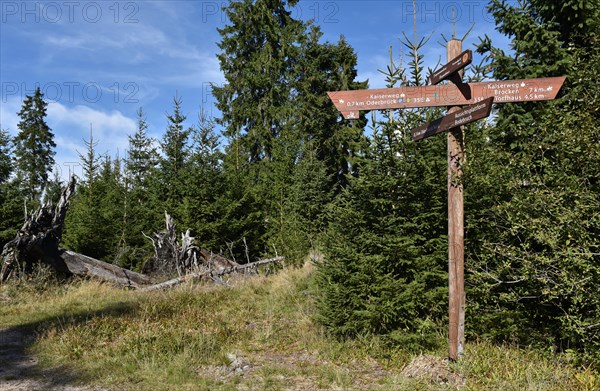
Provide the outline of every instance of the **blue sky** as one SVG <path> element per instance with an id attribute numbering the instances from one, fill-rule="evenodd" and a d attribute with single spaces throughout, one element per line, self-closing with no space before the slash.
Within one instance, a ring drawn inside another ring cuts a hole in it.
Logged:
<path id="1" fill-rule="evenodd" d="M 47 122 L 54 131 L 57 144 L 56 167 L 64 177 L 78 161 L 77 151 L 84 152 L 83 140 L 88 138 L 91 123 L 99 152 L 123 156 L 127 147 L 127 136 L 135 131 L 137 109 L 143 107 L 150 125 L 149 134 L 159 138 L 167 127 L 166 113 L 171 111 L 173 97 L 177 93 L 182 97 L 184 113 L 188 116 L 187 126 L 194 124 L 201 108 L 214 116 L 218 116 L 210 90 L 211 83 L 221 84 L 224 80 L 217 59 L 219 35 L 216 29 L 228 23 L 221 8 L 227 1 L 16 1 L 0 0 L 0 127 L 16 134 L 19 111 L 24 97 L 33 93 L 36 86 L 40 86 L 49 102 Z M 323 40 L 337 41 L 342 34 L 357 52 L 359 80 L 369 79 L 371 88 L 384 87 L 383 76 L 377 71 L 388 65 L 390 45 L 396 59 L 400 59 L 402 47 L 399 41 L 403 33 L 413 38 L 413 16 L 412 1 L 343 0 L 331 1 L 301 0 L 292 10 L 293 16 L 305 20 L 314 19 L 324 33 Z M 439 61 L 445 64 L 445 49 L 438 43 L 453 33 L 452 8 L 455 12 L 457 37 L 461 37 L 475 23 L 473 30 L 463 44 L 463 48 L 473 48 L 478 36 L 490 35 L 497 46 L 506 47 L 509 41 L 495 32 L 493 20 L 485 8 L 487 1 L 416 1 L 418 37 L 433 35 L 424 51 L 426 65 L 433 67 Z"/>

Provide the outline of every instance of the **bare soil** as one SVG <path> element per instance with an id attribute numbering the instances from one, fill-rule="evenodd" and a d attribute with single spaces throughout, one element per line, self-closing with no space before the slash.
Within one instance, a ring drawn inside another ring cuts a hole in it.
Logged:
<path id="1" fill-rule="evenodd" d="M 35 337 L 35 333 L 31 330 L 15 328 L 0 329 L 0 391 L 23 391 L 46 390 L 69 391 L 98 391 L 102 389 L 79 385 L 79 380 L 65 368 L 40 369 L 36 358 L 29 353 L 28 349 Z"/>

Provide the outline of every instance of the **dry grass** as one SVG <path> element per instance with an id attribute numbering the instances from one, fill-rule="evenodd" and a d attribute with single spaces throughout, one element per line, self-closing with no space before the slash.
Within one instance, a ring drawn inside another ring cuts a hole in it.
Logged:
<path id="1" fill-rule="evenodd" d="M 409 377 L 403 370 L 413 357 L 410 353 L 384 346 L 375 338 L 341 342 L 331 339 L 312 320 L 314 308 L 311 285 L 312 266 L 308 264 L 300 269 L 287 269 L 273 276 L 260 276 L 232 281 L 233 289 L 201 284 L 187 285 L 171 291 L 144 293 L 118 290 L 95 282 L 82 282 L 48 289 L 42 292 L 3 287 L 0 291 L 0 328 L 27 330 L 37 336 L 30 348 L 44 367 L 66 369 L 83 382 L 117 390 L 321 390 L 443 390 L 456 389 L 489 390 L 594 390 L 598 385 L 598 375 L 591 371 L 574 368 L 531 351 L 481 344 L 468 344 L 464 360 L 445 366 L 445 375 L 437 378 L 429 373 Z M 443 357 L 445 352 L 431 352 L 434 356 Z M 447 381 L 456 378 L 462 382 Z"/>

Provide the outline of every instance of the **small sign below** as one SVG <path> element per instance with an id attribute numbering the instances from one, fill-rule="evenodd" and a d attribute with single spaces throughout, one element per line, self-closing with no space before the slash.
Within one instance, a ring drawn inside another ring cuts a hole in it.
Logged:
<path id="1" fill-rule="evenodd" d="M 472 52 L 470 49 L 465 51 L 438 70 L 434 71 L 430 78 L 430 84 L 434 85 L 450 77 L 454 73 L 462 69 L 468 65 L 472 62 Z"/>
<path id="2" fill-rule="evenodd" d="M 491 97 L 476 103 L 465 107 L 460 110 L 415 128 L 411 131 L 413 140 L 418 141 L 430 136 L 437 134 L 462 125 L 470 123 L 489 116 L 490 114 L 494 97 Z"/>

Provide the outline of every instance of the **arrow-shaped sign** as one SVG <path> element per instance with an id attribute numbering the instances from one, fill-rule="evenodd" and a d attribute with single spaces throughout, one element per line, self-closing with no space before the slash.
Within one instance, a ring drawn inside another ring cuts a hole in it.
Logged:
<path id="1" fill-rule="evenodd" d="M 411 131 L 413 140 L 418 141 L 430 136 L 437 134 L 462 125 L 473 122 L 486 117 L 490 115 L 492 104 L 495 98 L 491 97 L 482 101 L 465 107 L 457 111 L 435 120 L 415 128 Z"/>
<path id="2" fill-rule="evenodd" d="M 472 50 L 466 50 L 438 70 L 434 71 L 430 78 L 430 84 L 434 85 L 446 79 L 451 75 L 456 72 L 470 64 L 472 61 Z"/>
<path id="3" fill-rule="evenodd" d="M 463 105 L 476 103 L 490 97 L 494 97 L 494 103 L 509 103 L 516 102 L 550 100 L 555 99 L 566 78 L 559 77 L 468 83 L 472 94 L 470 99 L 465 98 L 457 86 L 451 84 L 431 86 L 405 87 L 382 89 L 327 92 L 336 107 L 346 119 L 354 119 L 358 118 L 357 112 L 363 110 L 373 110 Z"/>

